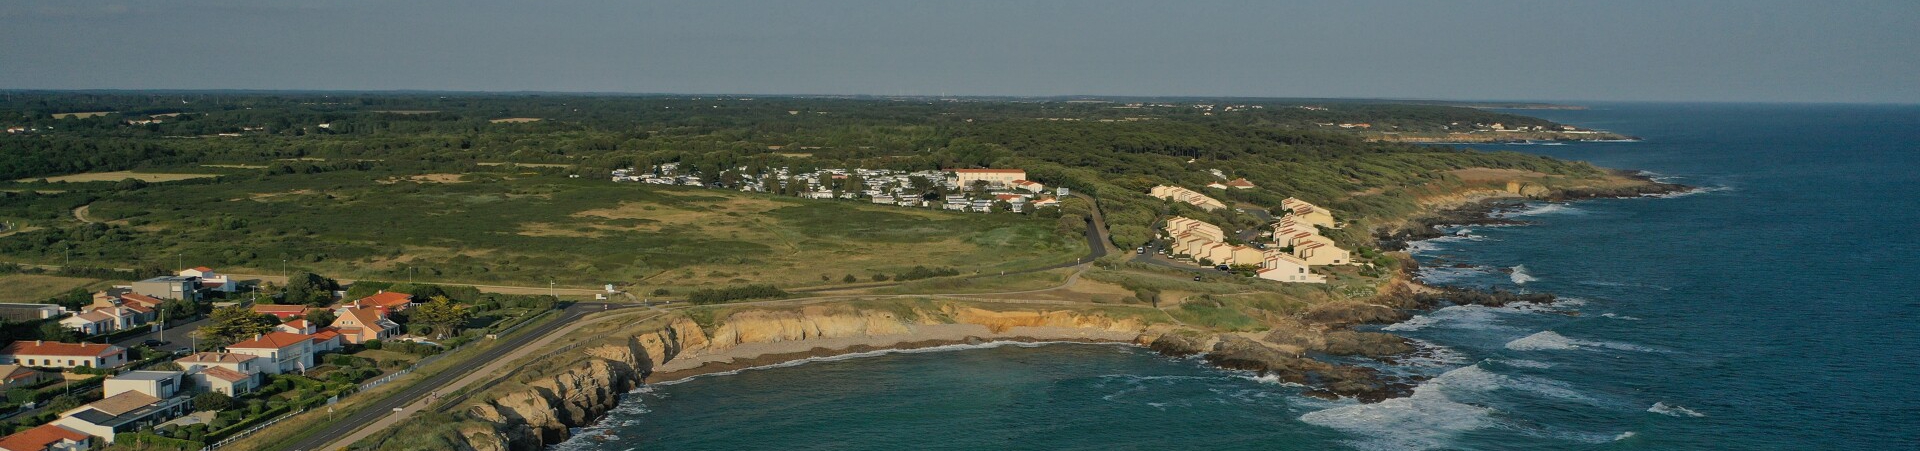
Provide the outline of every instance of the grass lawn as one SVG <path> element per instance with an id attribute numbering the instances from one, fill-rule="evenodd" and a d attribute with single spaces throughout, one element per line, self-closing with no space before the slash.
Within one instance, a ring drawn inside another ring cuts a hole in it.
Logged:
<path id="1" fill-rule="evenodd" d="M 212 185 L 156 186 L 95 200 L 88 215 L 102 221 L 124 221 L 127 241 L 81 243 L 79 255 L 175 255 L 235 273 L 279 273 L 283 258 L 291 268 L 351 279 L 408 280 L 410 267 L 417 281 L 542 286 L 550 279 L 567 286 L 631 283 L 646 287 L 691 287 L 759 283 L 793 286 L 820 285 L 822 275 L 836 282 L 849 274 L 866 280 L 876 273 L 898 274 L 915 266 L 952 267 L 964 273 L 1014 270 L 1073 260 L 1085 252 L 1084 240 L 1055 233 L 1053 220 L 1013 214 L 968 214 L 874 205 L 860 202 L 802 199 L 696 188 L 617 184 L 602 180 L 481 172 L 453 179 L 352 171 L 233 180 Z"/>
<path id="2" fill-rule="evenodd" d="M 17 303 L 35 303 L 42 302 L 53 296 L 78 288 L 93 289 L 111 285 L 111 282 L 94 279 L 32 274 L 12 274 L 0 276 L 0 286 L 8 287 L 0 292 L 0 302 Z"/>

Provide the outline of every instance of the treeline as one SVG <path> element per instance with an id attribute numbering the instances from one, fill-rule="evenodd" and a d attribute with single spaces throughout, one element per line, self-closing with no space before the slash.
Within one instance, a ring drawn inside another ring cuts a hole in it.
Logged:
<path id="1" fill-rule="evenodd" d="M 788 293 L 774 286 L 757 284 L 722 288 L 705 288 L 696 290 L 688 294 L 687 301 L 696 305 L 706 305 L 741 300 L 786 297 Z"/>

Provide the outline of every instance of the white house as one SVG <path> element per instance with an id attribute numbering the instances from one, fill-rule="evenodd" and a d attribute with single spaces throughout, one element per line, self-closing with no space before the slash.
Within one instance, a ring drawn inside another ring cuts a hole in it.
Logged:
<path id="1" fill-rule="evenodd" d="M 253 339 L 226 346 L 229 353 L 252 355 L 264 359 L 260 365 L 262 373 L 275 374 L 302 372 L 314 366 L 311 336 L 277 331 L 257 336 Z"/>

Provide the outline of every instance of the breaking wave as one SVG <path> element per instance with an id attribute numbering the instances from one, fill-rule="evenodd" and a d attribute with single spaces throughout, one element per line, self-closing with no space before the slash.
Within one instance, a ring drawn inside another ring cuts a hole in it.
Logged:
<path id="1" fill-rule="evenodd" d="M 1307 413 L 1299 418 L 1304 422 L 1349 432 L 1361 437 L 1347 443 L 1363 450 L 1395 451 L 1422 450 L 1449 447 L 1448 443 L 1456 434 L 1503 425 L 1493 417 L 1495 409 L 1474 404 L 1473 399 L 1497 390 L 1514 390 L 1550 398 L 1594 404 L 1596 400 L 1571 388 L 1568 383 L 1536 377 L 1502 375 L 1487 370 L 1475 364 L 1448 371 L 1418 386 L 1410 397 L 1391 399 L 1371 404 L 1352 404 Z"/>
<path id="2" fill-rule="evenodd" d="M 1506 217 L 1514 217 L 1535 216 L 1555 214 L 1562 214 L 1579 213 L 1583 211 L 1566 204 L 1556 203 L 1543 203 L 1539 204 L 1532 204 L 1518 210 L 1501 213 L 1499 216 Z"/>
<path id="3" fill-rule="evenodd" d="M 1690 417 L 1695 418 L 1707 416 L 1706 415 L 1679 405 L 1669 405 L 1662 402 L 1657 402 L 1647 409 L 1648 412 L 1677 417 Z"/>
<path id="4" fill-rule="evenodd" d="M 1523 285 L 1529 282 L 1538 280 L 1538 278 L 1529 273 L 1525 265 L 1518 265 L 1513 267 L 1510 276 L 1511 281 L 1516 284 Z"/>
<path id="5" fill-rule="evenodd" d="M 1531 335 L 1510 341 L 1504 345 L 1505 349 L 1520 351 L 1570 350 L 1589 349 L 1602 349 L 1647 352 L 1657 352 L 1658 350 L 1642 346 L 1615 342 L 1592 340 L 1582 340 L 1569 338 L 1552 331 L 1543 331 Z"/>

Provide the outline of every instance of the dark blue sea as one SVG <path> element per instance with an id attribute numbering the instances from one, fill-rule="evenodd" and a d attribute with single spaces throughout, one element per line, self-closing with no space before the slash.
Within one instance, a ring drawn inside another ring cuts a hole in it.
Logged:
<path id="1" fill-rule="evenodd" d="M 1509 308 L 1447 307 L 1383 328 L 1419 340 L 1433 356 L 1386 369 L 1432 376 L 1409 397 L 1374 404 L 1308 399 L 1296 388 L 1123 346 L 1057 344 L 981 346 L 930 352 L 874 354 L 707 377 L 648 387 L 628 397 L 608 420 L 558 448 L 571 450 L 902 449 L 1002 449 L 1721 450 L 1920 450 L 1920 111 L 1920 106 L 1601 104 L 1589 110 L 1519 112 L 1642 137 L 1642 142 L 1496 147 L 1634 169 L 1701 189 L 1677 195 L 1518 206 L 1500 213 L 1529 225 L 1455 228 L 1456 236 L 1418 243 L 1416 255 L 1432 267 L 1422 276 L 1433 283 L 1556 293 L 1564 300 L 1553 305 Z"/>

